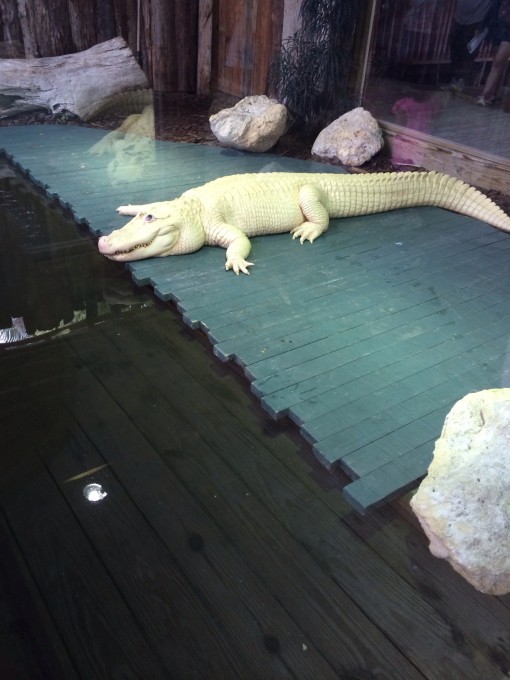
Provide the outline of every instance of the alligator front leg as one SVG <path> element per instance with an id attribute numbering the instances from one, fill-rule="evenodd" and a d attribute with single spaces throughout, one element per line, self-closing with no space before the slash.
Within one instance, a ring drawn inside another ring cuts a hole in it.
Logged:
<path id="1" fill-rule="evenodd" d="M 299 238 L 301 243 L 308 239 L 311 243 L 318 237 L 327 230 L 329 223 L 329 215 L 324 203 L 323 193 L 320 188 L 310 185 L 304 185 L 299 191 L 299 205 L 306 221 L 291 230 L 292 238 L 294 239 Z"/>
<path id="2" fill-rule="evenodd" d="M 251 249 L 251 243 L 245 234 L 239 229 L 233 225 L 224 222 L 220 222 L 210 229 L 207 244 L 219 246 L 226 248 L 226 262 L 225 266 L 226 270 L 232 270 L 238 275 L 242 272 L 249 275 L 248 267 L 254 264 L 245 260 Z"/>

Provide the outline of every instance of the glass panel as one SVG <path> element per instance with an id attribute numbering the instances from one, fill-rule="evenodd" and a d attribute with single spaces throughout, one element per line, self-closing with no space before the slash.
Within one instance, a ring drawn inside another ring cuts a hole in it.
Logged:
<path id="1" fill-rule="evenodd" d="M 459 144 L 480 149 L 487 153 L 510 158 L 510 78 L 508 64 L 510 53 L 510 0 L 436 0 L 378 0 L 371 50 L 371 68 L 364 94 L 363 105 L 381 120 L 391 122 Z"/>

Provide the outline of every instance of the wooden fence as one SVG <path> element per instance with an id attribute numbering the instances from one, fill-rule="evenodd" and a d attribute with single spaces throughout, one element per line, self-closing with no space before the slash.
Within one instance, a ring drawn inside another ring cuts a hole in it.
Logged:
<path id="1" fill-rule="evenodd" d="M 88 0 L 0 0 L 0 57 L 48 57 L 74 53 L 121 35 L 138 58 L 153 89 L 159 92 L 197 92 L 202 94 L 214 89 L 237 96 L 265 93 L 269 67 L 273 55 L 281 46 L 284 7 L 297 4 L 300 0 L 101 0 L 95 3 Z"/>

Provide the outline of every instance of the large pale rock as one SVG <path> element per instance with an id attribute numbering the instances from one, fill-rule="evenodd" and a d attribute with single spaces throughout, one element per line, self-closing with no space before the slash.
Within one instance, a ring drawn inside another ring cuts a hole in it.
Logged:
<path id="1" fill-rule="evenodd" d="M 430 541 L 430 550 L 437 557 L 444 558 L 479 591 L 495 595 L 500 595 L 510 592 L 510 389 L 493 389 L 469 394 L 454 405 L 447 417 L 440 437 L 436 443 L 433 460 L 425 478 L 411 501 L 411 505 Z"/>
<path id="2" fill-rule="evenodd" d="M 209 117 L 211 130 L 221 144 L 237 149 L 255 152 L 265 152 L 274 146 L 285 131 L 287 122 L 287 110 L 285 106 L 264 95 L 256 95 L 244 98 L 231 108 L 224 109 Z"/>
<path id="3" fill-rule="evenodd" d="M 343 165 L 352 166 L 360 166 L 374 156 L 383 147 L 383 136 L 378 124 L 374 117 L 361 106 L 343 115 L 334 121 L 320 132 L 312 147 L 312 154 L 322 159 L 329 160 L 339 160 Z"/>

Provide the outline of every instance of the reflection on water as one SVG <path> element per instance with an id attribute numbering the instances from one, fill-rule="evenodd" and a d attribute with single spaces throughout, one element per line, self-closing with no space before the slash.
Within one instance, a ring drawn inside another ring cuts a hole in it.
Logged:
<path id="1" fill-rule="evenodd" d="M 4 163 L 0 163 L 0 350 L 0 449 L 2 453 L 3 486 L 0 495 L 3 504 L 9 506 L 8 494 L 24 495 L 26 509 L 39 489 L 42 477 L 42 457 L 69 456 L 76 438 L 82 436 L 69 407 L 78 404 L 90 411 L 97 396 L 88 392 L 85 377 L 91 374 L 74 350 L 72 342 L 85 341 L 85 347 L 93 347 L 101 332 L 121 328 L 154 311 L 152 296 L 134 287 L 124 269 L 100 256 L 90 236 L 22 177 L 14 172 Z M 105 461 L 98 465 L 82 464 L 78 455 L 69 474 L 61 474 L 70 486 L 95 481 L 94 474 L 103 469 Z"/>
<path id="2" fill-rule="evenodd" d="M 123 270 L 99 255 L 88 234 L 40 193 L 26 180 L 3 162 L 0 166 L 0 282 L 0 342 L 5 344 L 24 340 L 28 342 L 66 332 L 74 328 L 89 325 L 146 304 L 151 304 L 151 298 L 133 287 Z"/>

